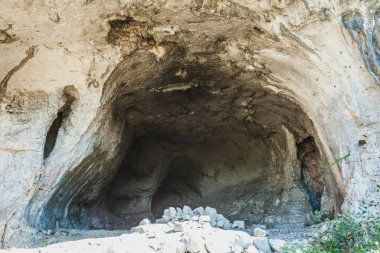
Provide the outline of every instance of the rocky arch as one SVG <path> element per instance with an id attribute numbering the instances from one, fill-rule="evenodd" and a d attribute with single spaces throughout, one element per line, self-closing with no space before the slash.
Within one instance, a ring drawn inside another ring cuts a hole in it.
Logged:
<path id="1" fill-rule="evenodd" d="M 293 97 L 278 93 L 265 87 L 269 77 L 263 69 L 253 71 L 235 66 L 212 49 L 206 61 L 176 42 L 156 46 L 165 48 L 166 56 L 158 59 L 156 54 L 138 50 L 116 68 L 104 86 L 102 101 L 96 119 L 73 151 L 81 153 L 76 162 L 50 181 L 53 190 L 34 196 L 27 209 L 26 215 L 30 225 L 43 228 L 68 227 L 91 229 L 96 228 L 118 229 L 133 226 L 142 218 L 156 216 L 168 205 L 212 205 L 228 217 L 243 219 L 250 223 L 264 223 L 270 227 L 293 226 L 302 226 L 308 222 L 308 217 L 313 209 L 323 209 L 333 214 L 339 210 L 343 197 L 332 171 L 321 169 L 321 164 L 327 163 L 326 151 L 321 146 L 319 134 L 303 106 Z M 313 161 L 309 162 L 303 143 L 311 138 L 315 141 L 311 144 Z M 313 200 L 314 193 L 319 199 L 320 205 L 310 204 Z M 302 180 L 304 176 L 303 170 L 308 172 L 310 181 Z"/>

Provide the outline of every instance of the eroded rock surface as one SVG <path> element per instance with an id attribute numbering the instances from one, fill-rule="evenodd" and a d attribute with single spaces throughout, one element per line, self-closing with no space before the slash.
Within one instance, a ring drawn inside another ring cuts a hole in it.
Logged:
<path id="1" fill-rule="evenodd" d="M 379 111 L 379 1 L 216 1 L 26 1 L 0 2 L 0 166 L 0 235 L 2 247 L 27 245 L 35 228 L 46 229 L 126 229 L 137 225 L 142 218 L 158 218 L 167 206 L 214 206 L 229 219 L 261 224 L 276 228 L 305 226 L 312 210 L 322 210 L 332 217 L 342 209 L 357 209 L 364 201 L 377 200 L 380 186 L 379 157 L 380 130 Z"/>

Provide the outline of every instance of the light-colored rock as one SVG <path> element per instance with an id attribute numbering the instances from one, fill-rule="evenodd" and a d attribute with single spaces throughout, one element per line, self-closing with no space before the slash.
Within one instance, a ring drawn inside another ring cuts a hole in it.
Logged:
<path id="1" fill-rule="evenodd" d="M 254 245 L 252 245 L 248 247 L 246 251 L 246 253 L 260 253 L 256 248 Z"/>
<path id="2" fill-rule="evenodd" d="M 245 229 L 245 222 L 240 220 L 235 220 L 232 225 L 232 228 L 241 229 L 241 230 Z"/>
<path id="3" fill-rule="evenodd" d="M 228 221 L 226 222 L 224 222 L 224 224 L 223 228 L 226 229 L 231 229 L 232 228 L 232 224 Z"/>
<path id="4" fill-rule="evenodd" d="M 139 226 L 131 228 L 131 232 L 134 233 L 138 233 L 143 234 L 148 232 L 149 230 L 149 225 L 141 225 L 143 226 Z"/>
<path id="5" fill-rule="evenodd" d="M 240 253 L 244 252 L 243 246 L 242 248 L 240 245 L 233 245 L 232 248 L 231 252 L 232 251 L 234 253 Z"/>
<path id="6" fill-rule="evenodd" d="M 269 239 L 269 244 L 272 250 L 276 252 L 282 252 L 283 250 L 282 248 L 287 245 L 286 241 L 279 239 Z"/>
<path id="7" fill-rule="evenodd" d="M 187 206 L 183 206 L 183 210 L 182 208 L 183 212 L 184 213 L 191 213 L 192 211 L 191 207 Z"/>
<path id="8" fill-rule="evenodd" d="M 231 251 L 231 244 L 222 234 L 216 233 L 214 234 L 210 234 L 206 236 L 205 241 L 205 247 L 207 251 L 207 252 L 218 253 L 230 253 Z"/>
<path id="9" fill-rule="evenodd" d="M 209 223 L 211 219 L 209 215 L 203 215 L 199 216 L 199 221 L 201 222 L 205 222 Z"/>
<path id="10" fill-rule="evenodd" d="M 216 219 L 218 214 L 217 215 L 217 210 L 214 208 L 212 208 L 208 206 L 205 209 L 205 214 L 209 216 L 210 216 L 211 220 L 215 220 Z"/>
<path id="11" fill-rule="evenodd" d="M 264 253 L 271 253 L 271 251 L 269 243 L 267 238 L 265 237 L 254 237 L 253 240 L 253 244 L 257 249 L 258 250 Z"/>
<path id="12" fill-rule="evenodd" d="M 148 219 L 147 218 L 143 219 L 141 222 L 140 220 L 139 226 L 148 225 L 152 224 L 152 222 Z"/>
<path id="13" fill-rule="evenodd" d="M 180 241 L 166 241 L 162 248 L 161 247 L 160 252 L 165 253 L 185 253 L 187 248 L 186 242 L 182 240 Z"/>
<path id="14" fill-rule="evenodd" d="M 194 215 L 194 216 L 191 217 L 191 220 L 194 221 L 199 221 L 199 216 Z"/>
<path id="15" fill-rule="evenodd" d="M 197 216 L 205 215 L 206 214 L 204 208 L 202 207 L 198 207 L 193 210 L 194 215 L 199 215 Z"/>
<path id="16" fill-rule="evenodd" d="M 254 236 L 259 237 L 265 237 L 267 234 L 266 230 L 259 228 L 255 228 L 253 234 Z"/>
<path id="17" fill-rule="evenodd" d="M 216 226 L 221 227 L 219 228 L 223 228 L 225 223 L 225 221 L 224 220 L 220 220 L 216 222 Z"/>
<path id="18" fill-rule="evenodd" d="M 187 251 L 190 253 L 207 253 L 206 249 L 205 248 L 205 241 L 199 234 L 195 233 L 193 233 L 190 237 L 187 246 Z"/>
<path id="19" fill-rule="evenodd" d="M 168 215 L 170 219 L 175 219 L 177 214 L 177 212 L 175 208 L 174 207 L 170 207 L 168 210 Z"/>

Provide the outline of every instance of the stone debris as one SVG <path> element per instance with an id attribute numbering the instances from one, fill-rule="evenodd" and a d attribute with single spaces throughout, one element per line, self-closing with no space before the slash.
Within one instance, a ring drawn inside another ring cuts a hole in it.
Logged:
<path id="1" fill-rule="evenodd" d="M 282 248 L 287 245 L 307 245 L 311 240 L 294 240 L 290 242 L 276 238 L 267 239 L 269 234 L 265 227 L 266 226 L 254 225 L 247 227 L 244 221 L 238 220 L 231 222 L 221 214 L 218 214 L 216 208 L 206 207 L 207 208 L 199 207 L 193 210 L 187 206 L 182 207 L 184 208 L 172 207 L 164 210 L 162 218 L 158 219 L 153 223 L 147 218 L 141 220 L 138 226 L 131 228 L 130 232 L 117 237 L 113 237 L 83 240 L 81 245 L 71 241 L 69 247 L 66 242 L 60 243 L 57 237 L 57 233 L 50 231 L 42 232 L 46 236 L 52 236 L 45 241 L 47 245 L 43 250 L 35 249 L 26 252 L 60 252 L 63 247 L 67 253 L 71 251 L 67 247 L 74 249 L 78 247 L 84 252 L 128 252 L 139 253 L 143 252 L 160 253 L 262 253 L 283 252 Z"/>
<path id="2" fill-rule="evenodd" d="M 184 206 L 183 208 L 173 207 L 164 210 L 163 216 L 152 224 L 149 219 L 143 219 L 138 226 L 131 229 L 131 232 L 136 233 L 145 234 L 148 239 L 155 241 L 151 247 L 156 252 L 175 252 L 204 253 L 208 252 L 223 253 L 262 253 L 277 252 L 281 252 L 281 248 L 286 245 L 285 241 L 278 239 L 274 239 L 269 242 L 266 237 L 268 234 L 264 226 L 255 226 L 252 232 L 252 228 L 246 229 L 245 222 L 241 220 L 236 220 L 231 223 L 224 215 L 218 214 L 216 209 L 211 207 L 198 207 L 193 210 L 188 206 Z M 252 237 L 249 232 L 254 235 Z"/>
<path id="3" fill-rule="evenodd" d="M 222 214 L 218 214 L 215 208 L 208 207 L 204 208 L 202 207 L 198 207 L 193 210 L 188 206 L 184 206 L 182 209 L 178 207 L 177 208 L 171 207 L 164 210 L 164 214 L 161 218 L 156 220 L 156 223 L 165 223 L 179 221 L 198 221 L 204 223 L 209 223 L 213 227 L 217 227 L 225 229 L 229 229 L 234 228 L 244 230 L 245 226 L 244 221 L 234 221 L 233 224 L 226 218 Z"/>

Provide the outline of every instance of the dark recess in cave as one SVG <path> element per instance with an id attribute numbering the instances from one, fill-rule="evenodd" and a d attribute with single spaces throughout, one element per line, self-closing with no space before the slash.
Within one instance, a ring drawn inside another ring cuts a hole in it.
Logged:
<path id="1" fill-rule="evenodd" d="M 46 135 L 46 138 L 44 148 L 43 158 L 45 159 L 49 157 L 55 146 L 59 130 L 62 126 L 63 123 L 66 118 L 68 118 L 72 110 L 71 107 L 76 98 L 78 92 L 77 91 L 74 86 L 69 85 L 71 86 L 66 86 L 63 91 L 63 98 L 65 99 L 65 103 L 59 110 L 56 117 L 52 123 Z"/>
<path id="2" fill-rule="evenodd" d="M 59 130 L 61 127 L 64 120 L 64 119 L 68 117 L 70 113 L 70 106 L 65 105 L 58 111 L 57 115 L 49 129 L 47 133 L 46 138 L 44 149 L 44 153 L 43 157 L 44 159 L 48 158 L 50 154 L 54 148 L 57 138 Z"/>
<path id="3" fill-rule="evenodd" d="M 320 163 L 320 155 L 316 146 L 314 138 L 315 137 L 309 136 L 300 143 L 297 144 L 297 156 L 301 163 L 301 171 L 302 179 L 309 197 L 310 203 L 314 211 L 321 211 L 321 198 L 325 187 L 325 183 L 324 172 Z"/>

